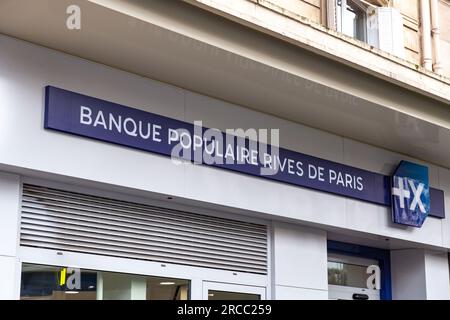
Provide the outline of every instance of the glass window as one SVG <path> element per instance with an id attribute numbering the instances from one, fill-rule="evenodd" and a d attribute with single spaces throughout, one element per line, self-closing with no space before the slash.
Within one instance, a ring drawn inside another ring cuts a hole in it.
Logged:
<path id="1" fill-rule="evenodd" d="M 375 278 L 372 276 L 374 273 L 373 267 L 379 267 L 379 262 L 376 260 L 369 259 L 353 256 L 348 256 L 337 254 L 328 254 L 328 284 L 331 285 L 358 288 L 368 288 L 368 283 L 369 279 L 372 280 L 372 284 L 375 284 Z"/>
<path id="2" fill-rule="evenodd" d="M 366 23 L 366 9 L 364 5 L 357 0 L 337 0 L 336 5 L 336 13 L 337 31 L 362 41 L 367 41 L 366 30 L 367 30 Z"/>
<path id="3" fill-rule="evenodd" d="M 21 287 L 21 299 L 24 300 L 185 300 L 189 299 L 190 281 L 186 280 L 119 273 L 80 269 L 76 268 L 49 266 L 29 264 L 23 264 L 22 268 Z"/>

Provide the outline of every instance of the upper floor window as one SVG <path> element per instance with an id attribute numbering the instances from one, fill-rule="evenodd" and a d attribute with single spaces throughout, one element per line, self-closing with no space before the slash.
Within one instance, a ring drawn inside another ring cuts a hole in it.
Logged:
<path id="1" fill-rule="evenodd" d="M 327 23 L 328 27 L 353 38 L 357 39 L 383 51 L 388 52 L 403 59 L 405 55 L 404 36 L 403 17 L 400 11 L 392 6 L 388 6 L 390 2 L 387 0 L 327 0 Z"/>
<path id="2" fill-rule="evenodd" d="M 337 31 L 347 35 L 365 42 L 367 41 L 367 14 L 366 12 L 367 8 L 364 4 L 357 0 L 336 0 L 336 23 Z"/>

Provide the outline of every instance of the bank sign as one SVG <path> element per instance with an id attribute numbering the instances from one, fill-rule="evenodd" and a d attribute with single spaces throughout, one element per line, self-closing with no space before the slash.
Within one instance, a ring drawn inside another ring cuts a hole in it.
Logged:
<path id="1" fill-rule="evenodd" d="M 222 132 L 217 129 L 207 128 L 121 105 L 50 86 L 46 86 L 44 128 L 50 129 L 116 144 L 162 155 L 187 160 L 194 163 L 206 165 L 325 192 L 386 206 L 391 206 L 392 201 L 391 186 L 391 177 L 296 152 L 259 141 Z M 444 218 L 443 191 L 430 188 L 429 193 L 430 202 L 428 215 Z M 403 219 L 398 219 L 394 222 L 402 223 Z M 410 214 L 406 210 L 403 214 Z"/>
<path id="2" fill-rule="evenodd" d="M 406 161 L 402 161 L 396 170 L 392 178 L 392 212 L 393 222 L 416 227 L 421 227 L 430 212 L 430 194 L 428 172 L 428 167 Z"/>

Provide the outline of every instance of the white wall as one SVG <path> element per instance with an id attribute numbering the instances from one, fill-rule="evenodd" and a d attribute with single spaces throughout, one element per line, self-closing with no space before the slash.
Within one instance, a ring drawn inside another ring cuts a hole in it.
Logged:
<path id="1" fill-rule="evenodd" d="M 436 300 L 434 299 L 446 300 L 450 300 L 450 289 L 449 266 L 448 256 L 447 252 L 443 252 L 427 251 L 425 257 L 426 275 L 426 279 L 427 299 Z"/>
<path id="2" fill-rule="evenodd" d="M 148 111 L 187 121 L 202 120 L 205 126 L 223 129 L 232 127 L 280 128 L 281 146 L 303 153 L 383 173 L 390 173 L 401 159 L 409 159 L 400 155 L 264 114 L 121 71 L 4 36 L 0 36 L 0 97 L 0 168 L 25 168 L 93 181 L 163 194 L 268 214 L 274 217 L 285 217 L 335 227 L 438 246 L 450 247 L 449 220 L 427 219 L 422 229 L 398 227 L 391 223 L 390 210 L 385 207 L 235 173 L 205 166 L 175 166 L 169 158 L 85 138 L 43 130 L 44 86 L 51 85 Z M 430 165 L 431 186 L 445 189 L 446 194 L 450 195 L 450 171 Z"/>
<path id="3" fill-rule="evenodd" d="M 328 299 L 327 257 L 327 239 L 326 232 L 320 230 L 281 223 L 275 223 L 273 226 L 273 261 L 272 268 L 274 298 L 279 300 L 294 299 Z"/>
<path id="4" fill-rule="evenodd" d="M 439 252 L 421 249 L 407 249 L 405 250 L 399 250 L 391 251 L 391 260 L 392 294 L 394 300 L 399 300 L 450 299 L 450 289 L 449 268 L 447 252 Z"/>
<path id="5" fill-rule="evenodd" d="M 424 250 L 409 249 L 407 250 L 399 250 L 391 251 L 391 268 L 392 290 L 392 298 L 395 300 L 409 300 L 413 299 L 420 300 L 426 299 L 426 283 Z"/>
<path id="6" fill-rule="evenodd" d="M 19 204 L 20 181 L 19 176 L 6 173 L 0 171 L 0 300 L 7 299 L 14 299 L 18 297 L 18 290 L 19 292 L 17 277 L 20 276 L 17 272 L 20 268 L 18 268 L 17 251 L 18 246 Z"/>

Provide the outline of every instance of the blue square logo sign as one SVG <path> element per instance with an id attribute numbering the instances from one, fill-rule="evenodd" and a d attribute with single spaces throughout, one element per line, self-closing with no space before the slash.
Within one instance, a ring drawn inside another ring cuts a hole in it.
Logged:
<path id="1" fill-rule="evenodd" d="M 430 211 L 430 195 L 429 188 L 428 167 L 416 164 L 406 161 L 402 161 L 396 170 L 392 178 L 392 187 L 391 191 L 392 197 L 392 217 L 394 222 L 399 224 L 411 226 L 420 228 L 424 222 Z"/>

